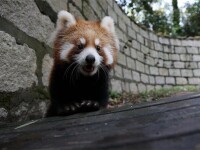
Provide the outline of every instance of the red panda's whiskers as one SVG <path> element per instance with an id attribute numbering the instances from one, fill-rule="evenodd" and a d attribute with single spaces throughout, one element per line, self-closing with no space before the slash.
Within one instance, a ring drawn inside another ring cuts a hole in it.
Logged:
<path id="1" fill-rule="evenodd" d="M 108 70 L 105 66 L 101 65 L 100 66 L 100 67 L 103 71 L 106 77 L 108 78 L 109 71 Z"/>
<path id="2" fill-rule="evenodd" d="M 98 75 L 97 80 L 99 79 L 99 68 L 97 71 Z"/>
<path id="3" fill-rule="evenodd" d="M 77 75 L 77 69 L 79 65 L 80 64 L 76 64 L 76 65 L 73 69 L 70 76 L 70 84 L 71 82 L 74 86 L 75 85 L 74 78 L 74 73 L 75 71 Z"/>
<path id="4" fill-rule="evenodd" d="M 63 78 L 66 76 L 66 79 L 68 75 L 68 71 L 69 71 L 72 66 L 73 68 L 73 66 L 76 62 L 77 61 L 74 62 L 66 69 L 64 73 Z"/>

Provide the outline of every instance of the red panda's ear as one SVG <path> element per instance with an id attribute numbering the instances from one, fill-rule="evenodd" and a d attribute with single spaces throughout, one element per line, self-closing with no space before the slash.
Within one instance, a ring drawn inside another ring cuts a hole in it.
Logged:
<path id="1" fill-rule="evenodd" d="M 115 34 L 115 30 L 114 23 L 113 19 L 109 16 L 105 16 L 101 21 L 101 26 L 106 29 L 106 30 Z"/>
<path id="2" fill-rule="evenodd" d="M 115 32 L 114 20 L 109 16 L 104 17 L 101 21 L 100 26 L 101 24 L 101 27 L 105 28 L 107 31 L 112 33 L 114 37 L 115 43 L 115 47 L 116 45 L 117 50 L 119 50 L 119 41 L 117 36 Z"/>
<path id="3" fill-rule="evenodd" d="M 63 10 L 58 13 L 58 17 L 56 25 L 56 29 L 55 30 L 51 35 L 48 41 L 49 45 L 53 46 L 52 45 L 54 42 L 56 38 L 57 34 L 61 29 L 70 27 L 71 26 L 76 24 L 76 20 L 72 14 L 66 11 Z"/>
<path id="4" fill-rule="evenodd" d="M 56 27 L 57 30 L 59 30 L 65 27 L 67 28 L 71 26 L 76 24 L 76 20 L 72 14 L 66 11 L 63 10 L 58 13 L 58 17 Z"/>

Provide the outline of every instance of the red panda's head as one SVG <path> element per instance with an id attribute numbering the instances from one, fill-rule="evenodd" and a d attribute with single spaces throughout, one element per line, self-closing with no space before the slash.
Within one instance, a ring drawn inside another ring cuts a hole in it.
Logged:
<path id="1" fill-rule="evenodd" d="M 56 28 L 54 42 L 55 55 L 54 56 L 55 61 L 70 63 L 68 64 L 76 63 L 78 64 L 80 72 L 85 75 L 94 75 L 101 66 L 102 65 L 106 66 L 111 69 L 116 63 L 117 59 L 117 52 L 119 48 L 119 43 L 115 32 L 114 23 L 112 18 L 108 16 L 105 17 L 100 21 L 95 22 L 82 20 L 76 20 L 73 15 L 66 11 L 60 11 L 58 14 L 58 18 Z"/>

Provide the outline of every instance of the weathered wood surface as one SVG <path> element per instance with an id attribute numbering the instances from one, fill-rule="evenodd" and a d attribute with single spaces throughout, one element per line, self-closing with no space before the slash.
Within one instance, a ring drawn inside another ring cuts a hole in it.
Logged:
<path id="1" fill-rule="evenodd" d="M 102 110 L 102 111 L 84 114 L 77 114 L 72 116 L 51 118 L 38 120 L 31 124 L 22 126 L 18 125 L 9 125 L 0 129 L 0 148 L 4 150 L 11 149 L 23 149 L 27 150 L 34 149 L 61 149 L 65 150 L 78 149 L 92 150 L 103 149 L 114 149 L 121 150 L 125 149 L 136 150 L 193 150 L 200 150 L 200 94 L 191 94 L 182 96 L 160 100 L 160 101 L 136 105 L 131 105 L 116 109 L 110 110 Z"/>

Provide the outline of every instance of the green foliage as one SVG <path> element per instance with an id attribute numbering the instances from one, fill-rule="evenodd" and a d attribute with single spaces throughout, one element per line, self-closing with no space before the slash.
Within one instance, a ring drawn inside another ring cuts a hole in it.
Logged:
<path id="1" fill-rule="evenodd" d="M 172 0 L 171 6 L 169 3 L 167 8 L 166 7 L 158 9 L 153 9 L 153 4 L 158 4 L 162 2 L 162 0 L 116 0 L 126 11 L 127 15 L 133 20 L 139 24 L 146 27 L 148 29 L 155 31 L 155 32 L 163 35 L 167 35 L 175 37 L 176 36 L 200 36 L 200 0 L 196 0 L 196 2 L 192 4 L 186 4 L 185 7 L 186 11 L 184 12 L 179 10 L 181 10 L 178 6 L 178 0 Z M 167 11 L 171 13 L 166 13 Z"/>
<path id="2" fill-rule="evenodd" d="M 171 30 L 171 26 L 165 13 L 164 10 L 161 9 L 157 10 L 153 10 L 153 9 L 152 5 L 159 2 L 159 0 L 131 0 L 128 4 L 126 0 L 121 0 L 120 3 L 122 7 L 126 6 L 127 8 L 127 15 L 133 20 L 145 27 L 156 32 L 164 35 L 168 35 L 169 34 Z"/>
<path id="3" fill-rule="evenodd" d="M 159 100 L 161 98 L 168 97 L 178 94 L 176 93 L 185 92 L 195 92 L 199 90 L 200 89 L 194 86 L 175 86 L 177 87 L 167 88 L 162 88 L 158 90 L 152 90 L 140 93 L 139 92 L 139 97 L 141 97 L 141 100 L 144 101 L 150 101 Z"/>
<path id="4" fill-rule="evenodd" d="M 113 91 L 109 93 L 110 98 L 115 99 L 116 98 L 120 98 L 121 96 L 121 94 L 117 92 Z"/>
<path id="5" fill-rule="evenodd" d="M 177 0 L 172 0 L 173 14 L 173 23 L 172 34 L 175 35 L 181 33 L 181 32 L 180 23 L 179 25 L 180 21 L 180 12 L 178 7 L 178 3 Z"/>
<path id="6" fill-rule="evenodd" d="M 170 30 L 171 26 L 168 22 L 167 18 L 164 13 L 163 11 L 157 10 L 158 11 L 154 11 L 153 15 L 148 16 L 145 18 L 148 18 L 144 21 L 142 22 L 146 22 L 146 26 L 148 26 L 147 21 L 149 21 L 152 27 L 153 28 L 151 29 L 157 33 L 165 35 L 168 35 L 171 30 L 171 28 Z M 148 28 L 150 28 L 149 26 Z"/>
<path id="7" fill-rule="evenodd" d="M 184 35 L 191 36 L 200 36 L 200 0 L 199 0 L 192 5 L 188 4 L 186 6 L 186 17 L 184 22 L 183 31 L 186 34 Z"/>

